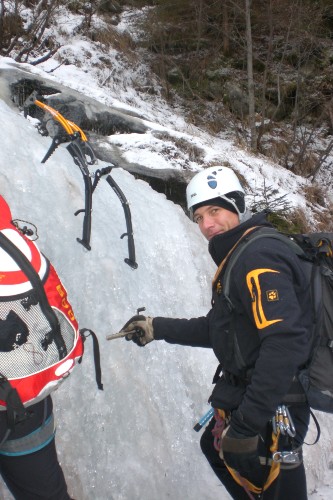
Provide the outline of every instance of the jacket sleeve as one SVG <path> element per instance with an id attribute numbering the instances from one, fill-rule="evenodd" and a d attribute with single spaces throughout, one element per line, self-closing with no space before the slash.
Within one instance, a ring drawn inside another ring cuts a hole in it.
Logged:
<path id="1" fill-rule="evenodd" d="M 204 348 L 212 347 L 211 344 L 209 334 L 209 326 L 208 315 L 207 317 L 203 317 L 188 319 L 169 318 L 159 317 L 155 317 L 153 321 L 154 337 L 157 340 L 164 340 L 170 343 L 189 346 L 200 347 L 206 347 Z"/>
<path id="2" fill-rule="evenodd" d="M 238 295 L 247 314 L 256 330 L 260 340 L 259 352 L 249 384 L 240 405 L 232 417 L 232 426 L 240 432 L 250 430 L 259 433 L 274 414 L 276 409 L 287 393 L 298 370 L 307 360 L 309 356 L 312 321 L 309 284 L 297 256 L 282 242 L 271 241 L 251 250 L 241 262 L 235 277 L 235 283 L 238 288 Z"/>

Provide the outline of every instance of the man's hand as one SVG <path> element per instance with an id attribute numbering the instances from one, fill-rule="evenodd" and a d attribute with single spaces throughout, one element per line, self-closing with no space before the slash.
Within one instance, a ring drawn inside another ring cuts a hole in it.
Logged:
<path id="1" fill-rule="evenodd" d="M 125 333 L 127 332 L 126 337 L 125 335 L 126 340 L 135 342 L 139 346 L 144 346 L 148 343 L 154 340 L 153 329 L 153 317 L 146 317 L 142 315 L 135 315 L 124 325 L 121 331 Z"/>
<path id="2" fill-rule="evenodd" d="M 220 456 L 230 468 L 234 469 L 243 477 L 250 481 L 258 487 L 262 487 L 262 484 L 265 479 L 265 467 L 261 466 L 259 458 L 258 449 L 259 436 L 255 435 L 249 437 L 238 432 L 229 427 L 226 433 L 222 437 Z"/>

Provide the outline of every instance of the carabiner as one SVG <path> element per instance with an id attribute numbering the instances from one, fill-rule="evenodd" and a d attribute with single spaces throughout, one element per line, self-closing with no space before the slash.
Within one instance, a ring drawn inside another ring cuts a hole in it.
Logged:
<path id="1" fill-rule="evenodd" d="M 272 458 L 274 462 L 281 463 L 294 464 L 299 463 L 301 462 L 298 451 L 277 451 L 273 453 Z"/>

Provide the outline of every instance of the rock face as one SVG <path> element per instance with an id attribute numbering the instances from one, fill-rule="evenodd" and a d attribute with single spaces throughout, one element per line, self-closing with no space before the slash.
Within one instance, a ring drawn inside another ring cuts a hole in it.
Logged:
<path id="1" fill-rule="evenodd" d="M 35 105 L 25 106 L 27 98 L 35 91 L 41 96 L 47 97 L 47 103 L 68 119 L 72 121 L 89 134 L 89 139 L 99 160 L 112 163 L 116 167 L 120 167 L 132 173 L 135 177 L 146 181 L 157 191 L 165 194 L 168 199 L 184 207 L 185 193 L 186 186 L 191 176 L 191 172 L 171 169 L 150 169 L 140 164 L 128 162 L 123 156 L 119 148 L 115 145 L 110 146 L 105 138 L 116 133 L 127 134 L 145 134 L 149 129 L 139 115 L 126 110 L 121 111 L 103 104 L 76 91 L 30 72 L 28 67 L 23 68 L 17 64 L 13 63 L 13 67 L 0 70 L 0 98 L 6 101 L 8 105 L 17 106 L 31 116 L 39 119 L 44 133 L 52 137 L 59 132 L 59 125 L 54 120 L 50 120 L 50 115 Z"/>
<path id="2" fill-rule="evenodd" d="M 121 154 L 118 147 L 105 142 L 101 136 L 92 133 L 90 138 L 97 156 L 100 160 L 111 163 L 116 167 L 120 167 L 128 171 L 135 177 L 148 182 L 151 187 L 158 192 L 165 194 L 168 199 L 181 206 L 185 210 L 185 198 L 186 187 L 193 174 L 192 172 L 172 169 L 151 169 L 138 163 L 128 162 Z"/>
<path id="3" fill-rule="evenodd" d="M 50 106 L 55 107 L 59 112 L 75 122 L 82 128 L 89 131 L 94 130 L 104 135 L 111 135 L 116 132 L 121 133 L 144 133 L 149 129 L 138 116 L 128 111 L 124 112 L 114 108 L 105 106 L 97 101 L 67 87 L 63 86 L 45 78 L 40 78 L 26 70 L 18 68 L 0 70 L 0 79 L 3 96 L 10 94 L 13 103 L 22 109 L 26 100 L 33 91 L 35 91 L 42 96 L 47 97 L 47 101 Z M 33 105 L 28 111 L 30 115 L 43 120 L 43 112 Z"/>

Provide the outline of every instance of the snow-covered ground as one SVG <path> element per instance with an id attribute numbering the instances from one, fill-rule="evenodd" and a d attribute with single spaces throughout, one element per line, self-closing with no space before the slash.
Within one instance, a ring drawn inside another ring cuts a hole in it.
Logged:
<path id="1" fill-rule="evenodd" d="M 1 135 L 0 162 L 1 193 L 11 206 L 14 218 L 31 221 L 38 227 L 39 245 L 54 264 L 64 282 L 81 327 L 91 327 L 98 335 L 101 349 L 104 391 L 98 391 L 94 379 L 91 344 L 87 341 L 84 361 L 54 396 L 58 426 L 57 441 L 59 456 L 66 475 L 71 495 L 78 500 L 128 500 L 183 499 L 204 500 L 229 498 L 206 463 L 199 449 L 199 435 L 191 428 L 206 410 L 217 360 L 210 351 L 154 342 L 142 350 L 124 340 L 106 341 L 105 336 L 116 331 L 143 305 L 148 315 L 191 317 L 206 314 L 210 306 L 210 282 L 215 270 L 207 251 L 207 244 L 182 209 L 122 169 L 114 170 L 112 174 L 130 202 L 137 256 L 138 270 L 133 270 L 123 262 L 128 253 L 126 238 L 120 239 L 126 228 L 121 204 L 107 183 L 102 180 L 94 194 L 93 206 L 91 252 L 86 251 L 76 240 L 82 232 L 82 215 L 74 216 L 74 212 L 83 207 L 82 176 L 65 149 L 59 147 L 45 165 L 40 163 L 50 144 L 50 138 L 39 136 L 33 120 L 24 119 L 22 112 L 13 106 L 0 89 L 0 109 L 4 128 Z M 150 127 L 146 134 L 119 134 L 107 138 L 120 148 L 126 159 L 151 168 L 182 168 L 184 162 L 192 171 L 209 164 L 227 162 L 246 178 L 249 193 L 254 192 L 267 183 L 287 195 L 291 204 L 307 209 L 301 190 L 307 182 L 262 157 L 256 157 L 220 137 L 214 137 L 186 123 L 180 110 L 170 108 L 157 93 L 155 97 L 135 89 L 148 75 L 147 70 L 137 62 L 131 66 L 114 51 L 108 51 L 113 71 L 110 75 L 95 62 L 106 50 L 74 36 L 66 42 L 66 28 L 71 34 L 77 19 L 64 10 L 61 20 L 63 43 L 61 51 L 71 64 L 59 66 L 59 61 L 50 59 L 37 67 L 17 65 L 94 98 L 102 103 L 138 113 Z M 304 447 L 310 499 L 330 499 L 333 495 L 331 416 L 320 414 L 322 436 L 318 445 Z M 153 131 L 167 131 L 169 135 L 184 139 L 203 150 L 201 163 L 180 156 L 179 162 L 169 159 Z M 0 69 L 16 66 L 13 60 L 1 58 Z M 0 492 L 5 500 L 11 497 L 1 483 Z M 307 439 L 310 443 L 316 435 L 312 426 Z M 125 17 L 120 29 L 127 29 Z"/>

